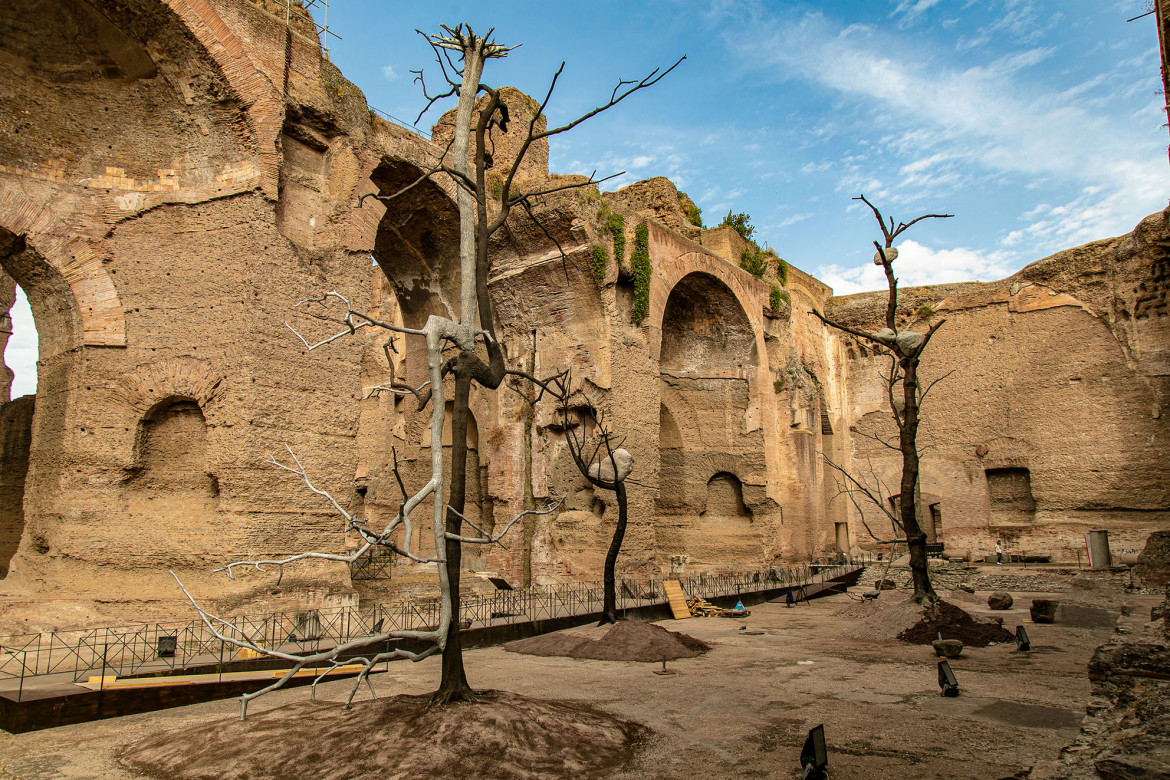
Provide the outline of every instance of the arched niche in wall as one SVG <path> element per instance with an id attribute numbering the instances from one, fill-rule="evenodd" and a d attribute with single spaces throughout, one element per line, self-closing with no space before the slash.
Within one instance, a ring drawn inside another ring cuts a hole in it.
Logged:
<path id="1" fill-rule="evenodd" d="M 744 503 L 742 482 L 733 474 L 726 472 L 718 472 L 710 477 L 707 483 L 705 507 L 703 513 L 703 517 L 720 518 L 742 518 L 750 521 L 752 514 Z"/>
<path id="2" fill-rule="evenodd" d="M 747 315 L 732 290 L 715 277 L 702 273 L 692 273 L 682 278 L 671 291 L 663 314 L 660 365 L 663 372 L 701 377 L 746 376 L 746 371 L 757 364 L 756 337 Z"/>
<path id="3" fill-rule="evenodd" d="M 134 464 L 127 482 L 137 490 L 154 491 L 212 498 L 219 494 L 217 479 L 209 473 L 207 453 L 207 424 L 202 410 L 195 399 L 182 396 L 171 396 L 156 403 L 139 422 L 134 444 Z"/>
<path id="4" fill-rule="evenodd" d="M 398 195 L 383 203 L 386 209 L 378 225 L 373 256 L 393 286 L 404 322 L 408 327 L 420 328 L 431 313 L 457 319 L 460 312 L 459 218 L 456 206 L 448 194 L 429 179 L 403 192 L 423 175 L 423 171 L 411 163 L 386 159 L 370 176 L 382 195 Z"/>
<path id="5" fill-rule="evenodd" d="M 386 158 L 369 176 L 381 195 L 396 195 L 383 203 L 385 211 L 377 227 L 372 256 L 390 285 L 382 296 L 383 315 L 391 298 L 397 322 L 411 328 L 421 328 L 431 314 L 456 319 L 459 315 L 459 221 L 456 207 L 450 196 L 430 179 L 411 187 L 425 172 L 408 162 Z M 429 379 L 424 336 L 393 337 L 401 358 L 396 363 L 396 379 L 416 388 Z M 410 397 L 399 404 L 403 417 L 402 436 L 404 452 L 412 452 L 416 442 L 429 435 L 430 406 L 420 412 Z M 426 465 L 414 464 L 404 469 L 414 479 L 428 480 Z M 379 344 L 392 337 L 388 334 L 376 334 Z M 392 455 L 387 449 L 381 456 L 388 464 Z"/>
<path id="6" fill-rule="evenodd" d="M 66 461 L 61 455 L 71 449 L 67 439 L 67 417 L 70 393 L 80 363 L 82 319 L 72 290 L 62 274 L 22 237 L 0 226 L 0 281 L 10 286 L 0 297 L 4 304 L 0 319 L 7 320 L 15 286 L 19 286 L 27 297 L 37 331 L 38 357 L 36 368 L 36 394 L 0 404 L 0 441 L 3 447 L 0 460 L 0 568 L 6 577 L 9 563 L 26 535 L 26 527 L 34 528 L 35 543 L 25 545 L 26 554 L 38 555 L 51 551 L 54 541 L 41 529 L 35 528 L 37 515 L 54 513 L 52 502 L 59 498 L 56 489 Z"/>
<path id="7" fill-rule="evenodd" d="M 742 475 L 755 475 L 764 473 L 764 441 L 759 427 L 746 424 L 752 389 L 749 378 L 753 375 L 758 358 L 756 336 L 749 319 L 734 292 L 725 283 L 708 273 L 696 272 L 684 276 L 671 291 L 663 311 L 660 357 L 660 422 L 659 439 L 662 455 L 659 507 L 670 514 L 696 517 L 703 513 L 712 463 L 718 461 L 727 472 Z"/>
<path id="8" fill-rule="evenodd" d="M 195 399 L 187 396 L 169 396 L 156 403 L 139 421 L 135 437 L 133 463 L 125 482 L 127 518 L 136 535 L 135 554 L 165 560 L 176 556 L 186 559 L 213 553 L 217 547 L 215 515 L 219 497 L 219 483 L 208 467 L 207 426 L 202 409 Z"/>

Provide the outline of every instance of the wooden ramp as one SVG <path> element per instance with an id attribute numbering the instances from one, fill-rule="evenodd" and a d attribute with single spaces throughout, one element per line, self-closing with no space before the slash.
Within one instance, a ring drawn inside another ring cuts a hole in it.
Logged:
<path id="1" fill-rule="evenodd" d="M 663 580 L 663 591 L 667 597 L 672 613 L 674 619 L 682 619 L 691 617 L 691 613 L 687 603 L 687 599 L 679 581 L 673 580 Z"/>

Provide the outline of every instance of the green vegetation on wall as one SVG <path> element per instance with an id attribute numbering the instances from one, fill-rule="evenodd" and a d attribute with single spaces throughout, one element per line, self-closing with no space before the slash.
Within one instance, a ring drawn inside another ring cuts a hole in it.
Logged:
<path id="1" fill-rule="evenodd" d="M 761 278 L 768 269 L 768 265 L 767 256 L 754 247 L 754 245 L 750 245 L 744 248 L 741 254 L 740 263 L 740 267 L 750 273 L 757 278 Z"/>
<path id="2" fill-rule="evenodd" d="M 731 227 L 744 239 L 750 241 L 752 236 L 755 232 L 755 228 L 751 224 L 749 215 L 745 213 L 733 213 L 729 210 L 728 214 L 722 221 L 721 226 L 726 225 Z"/>
<path id="3" fill-rule="evenodd" d="M 773 285 L 770 294 L 769 305 L 773 312 L 777 311 L 780 307 L 781 303 L 785 303 L 790 304 L 791 300 L 789 294 L 776 285 Z"/>
<path id="4" fill-rule="evenodd" d="M 651 265 L 648 247 L 648 241 L 649 231 L 647 223 L 643 221 L 637 226 L 635 234 L 635 245 L 632 257 L 632 265 L 634 284 L 634 303 L 631 316 L 634 323 L 640 326 L 649 313 L 649 295 L 651 275 Z"/>
<path id="5" fill-rule="evenodd" d="M 592 247 L 592 255 L 591 270 L 596 283 L 599 287 L 604 283 L 608 267 L 609 257 L 605 247 L 595 243 Z"/>
<path id="6" fill-rule="evenodd" d="M 691 224 L 702 229 L 703 225 L 701 215 L 701 209 L 684 193 L 680 191 L 677 195 L 680 206 L 683 210 L 686 221 Z"/>
<path id="7" fill-rule="evenodd" d="M 601 224 L 602 231 L 611 233 L 613 240 L 613 255 L 616 264 L 620 267 L 624 259 L 626 241 L 625 234 L 625 221 L 623 215 L 617 212 L 610 211 L 604 204 L 598 213 L 598 220 Z"/>
<path id="8" fill-rule="evenodd" d="M 782 258 L 774 255 L 776 263 L 775 273 L 778 280 L 781 285 L 786 287 L 788 282 L 788 263 Z"/>

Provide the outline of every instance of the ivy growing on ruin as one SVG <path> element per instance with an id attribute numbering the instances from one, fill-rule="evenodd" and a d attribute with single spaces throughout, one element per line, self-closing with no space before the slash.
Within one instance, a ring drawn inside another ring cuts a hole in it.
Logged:
<path id="1" fill-rule="evenodd" d="M 598 244 L 593 244 L 591 251 L 592 256 L 591 263 L 591 269 L 594 280 L 598 286 L 603 286 L 608 268 L 609 258 L 605 247 Z"/>
<path id="2" fill-rule="evenodd" d="M 635 325 L 640 326 L 649 314 L 649 297 L 651 274 L 651 265 L 648 246 L 649 230 L 647 222 L 643 220 L 636 229 L 635 236 L 635 246 L 632 258 L 632 266 L 634 282 L 634 303 L 631 317 Z"/>
<path id="3" fill-rule="evenodd" d="M 611 234 L 613 238 L 613 251 L 615 263 L 620 267 L 625 257 L 626 238 L 625 233 L 625 220 L 623 214 L 603 209 L 603 229 Z"/>
<path id="4" fill-rule="evenodd" d="M 778 285 L 773 285 L 770 292 L 769 305 L 773 312 L 779 311 L 782 303 L 787 304 L 791 303 L 790 295 Z"/>

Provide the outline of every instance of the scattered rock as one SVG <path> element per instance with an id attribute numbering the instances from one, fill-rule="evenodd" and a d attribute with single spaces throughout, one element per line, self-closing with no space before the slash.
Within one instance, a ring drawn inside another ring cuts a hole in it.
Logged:
<path id="1" fill-rule="evenodd" d="M 998 591 L 989 595 L 987 601 L 989 608 L 996 610 L 1007 610 L 1012 608 L 1014 602 L 1013 598 L 1008 592 Z"/>
<path id="2" fill-rule="evenodd" d="M 1133 572 L 1140 577 L 1143 584 L 1147 587 L 1161 587 L 1170 582 L 1170 531 L 1154 531 L 1148 538 L 1145 546 L 1138 558 Z"/>
<path id="3" fill-rule="evenodd" d="M 937 656 L 947 658 L 956 658 L 960 656 L 964 645 L 961 640 L 953 639 L 936 639 L 931 643 Z"/>
<path id="4" fill-rule="evenodd" d="M 974 586 L 967 584 L 959 584 L 958 589 L 970 594 L 976 594 L 976 589 Z"/>

